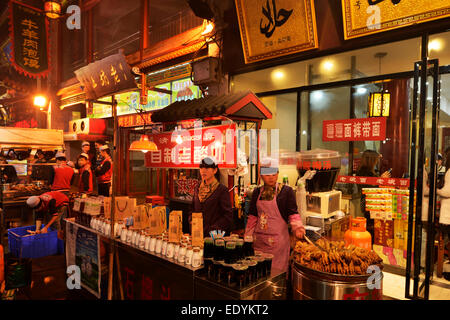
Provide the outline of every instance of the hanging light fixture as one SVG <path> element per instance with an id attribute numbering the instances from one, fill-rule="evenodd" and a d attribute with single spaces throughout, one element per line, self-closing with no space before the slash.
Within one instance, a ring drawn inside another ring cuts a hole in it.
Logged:
<path id="1" fill-rule="evenodd" d="M 381 83 L 381 92 L 376 92 L 370 93 L 369 98 L 369 117 L 388 117 L 390 110 L 390 93 L 386 90 L 384 90 L 384 83 Z M 374 57 L 379 59 L 379 74 L 381 74 L 381 60 L 388 54 L 385 52 L 379 52 L 374 55 Z"/>
<path id="2" fill-rule="evenodd" d="M 129 148 L 129 151 L 140 151 L 144 153 L 145 153 L 149 151 L 156 151 L 158 150 L 157 146 L 154 142 L 149 140 L 148 136 L 144 134 L 142 134 L 139 140 L 132 142 Z"/>
<path id="3" fill-rule="evenodd" d="M 60 1 L 56 0 L 52 0 L 54 1 L 45 1 L 44 6 L 44 10 L 47 17 L 51 19 L 57 19 L 60 17 L 61 13 L 61 5 Z"/>
<path id="4" fill-rule="evenodd" d="M 381 90 L 383 91 L 371 93 L 369 97 L 369 117 L 389 117 L 390 107 L 390 93 L 386 90 Z"/>
<path id="5" fill-rule="evenodd" d="M 149 140 L 148 136 L 145 133 L 146 120 L 145 119 L 142 115 L 141 113 L 145 111 L 141 109 L 142 110 L 138 110 L 139 114 L 142 118 L 144 122 L 144 134 L 142 134 L 139 140 L 135 141 L 132 142 L 128 150 L 131 151 L 140 151 L 144 153 L 154 151 L 158 151 L 158 147 L 157 146 L 153 141 Z"/>

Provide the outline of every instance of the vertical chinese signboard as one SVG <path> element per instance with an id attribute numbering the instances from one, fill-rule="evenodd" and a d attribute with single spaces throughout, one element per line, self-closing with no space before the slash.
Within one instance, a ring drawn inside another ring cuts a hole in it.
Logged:
<path id="1" fill-rule="evenodd" d="M 145 158 L 147 167 L 160 168 L 198 168 L 199 164 L 204 157 L 209 156 L 213 156 L 217 161 L 220 168 L 234 169 L 236 166 L 236 124 L 211 127 L 199 128 L 188 130 L 183 130 L 172 132 L 151 135 L 150 138 L 157 146 L 159 150 L 152 152 L 147 152 Z"/>
<path id="2" fill-rule="evenodd" d="M 374 117 L 372 118 L 338 120 L 327 120 L 323 121 L 323 130 L 322 141 L 381 141 L 386 139 L 386 117 Z"/>
<path id="3" fill-rule="evenodd" d="M 11 53 L 11 61 L 14 67 L 21 73 L 33 78 L 42 77 L 46 77 L 49 72 L 49 57 L 48 34 L 48 24 L 43 11 L 21 3 L 11 0 L 9 4 L 10 16 L 10 36 L 12 44 Z"/>
<path id="4" fill-rule="evenodd" d="M 344 26 L 344 35 L 345 39 L 349 39 L 368 35 L 402 27 L 444 18 L 450 16 L 450 2 L 446 0 L 352 0 L 342 0 L 342 6 Z"/>
<path id="5" fill-rule="evenodd" d="M 318 44 L 315 17 L 314 1 L 308 0 L 235 0 L 236 7 L 240 28 L 241 38 L 243 47 L 245 62 L 250 63 L 263 60 L 270 59 L 311 49 L 318 48 Z"/>

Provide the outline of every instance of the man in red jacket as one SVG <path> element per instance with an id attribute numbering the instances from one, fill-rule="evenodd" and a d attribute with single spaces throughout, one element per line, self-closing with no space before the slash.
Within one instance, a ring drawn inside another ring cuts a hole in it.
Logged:
<path id="1" fill-rule="evenodd" d="M 66 156 L 64 152 L 58 152 L 56 155 L 56 159 L 57 165 L 53 167 L 53 178 L 51 182 L 51 191 L 58 191 L 63 192 L 67 194 L 69 193 L 72 182 L 73 182 L 74 172 L 73 168 L 72 168 L 67 165 Z"/>
<path id="2" fill-rule="evenodd" d="M 43 194 L 39 196 L 32 196 L 27 199 L 27 203 L 28 207 L 34 209 L 36 217 L 36 233 L 46 233 L 51 226 L 55 229 L 59 231 L 61 230 L 61 219 L 67 206 L 69 202 L 68 197 L 64 193 L 57 191 L 52 191 Z M 40 228 L 43 222 L 45 223 L 45 227 L 41 229 Z"/>

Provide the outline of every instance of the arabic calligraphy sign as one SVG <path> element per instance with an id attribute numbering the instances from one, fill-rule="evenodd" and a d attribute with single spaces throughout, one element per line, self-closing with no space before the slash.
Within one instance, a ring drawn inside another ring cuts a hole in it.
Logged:
<path id="1" fill-rule="evenodd" d="M 447 0 L 435 0 L 431 1 L 427 0 L 342 0 L 342 5 L 344 25 L 344 35 L 345 39 L 355 38 L 406 26 L 443 18 L 450 16 L 450 2 Z"/>
<path id="2" fill-rule="evenodd" d="M 131 74 L 131 70 L 122 53 L 118 53 L 107 57 L 101 60 L 94 62 L 75 71 L 76 76 L 78 80 L 82 85 L 87 99 L 98 99 L 98 98 L 128 90 L 137 88 L 134 76 Z"/>
<path id="3" fill-rule="evenodd" d="M 10 35 L 12 44 L 11 51 L 11 62 L 18 72 L 30 77 L 34 78 L 47 76 L 49 72 L 48 31 L 48 22 L 46 21 L 44 13 L 40 10 L 14 1 L 10 1 Z"/>
<path id="4" fill-rule="evenodd" d="M 314 6 L 314 1 L 308 0 L 235 0 L 239 23 L 245 61 L 247 63 L 270 59 L 307 50 L 313 49 L 318 47 Z"/>

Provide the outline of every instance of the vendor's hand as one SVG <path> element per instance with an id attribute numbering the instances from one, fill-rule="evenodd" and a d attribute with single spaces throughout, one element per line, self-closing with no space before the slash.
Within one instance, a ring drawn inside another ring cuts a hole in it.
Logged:
<path id="1" fill-rule="evenodd" d="M 391 177 L 391 173 L 389 171 L 385 171 L 381 176 L 381 178 L 390 178 Z"/>
<path id="2" fill-rule="evenodd" d="M 300 239 L 303 239 L 305 234 L 305 229 L 303 226 L 298 228 L 295 231 L 295 236 Z"/>
<path id="3" fill-rule="evenodd" d="M 48 231 L 47 227 L 42 228 L 39 232 L 39 233 L 44 234 L 48 232 Z"/>

